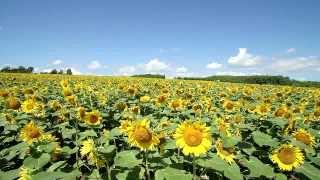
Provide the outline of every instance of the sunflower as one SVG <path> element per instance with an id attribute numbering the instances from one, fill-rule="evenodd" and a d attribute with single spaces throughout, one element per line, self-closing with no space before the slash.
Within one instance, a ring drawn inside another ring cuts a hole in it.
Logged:
<path id="1" fill-rule="evenodd" d="M 292 171 L 293 168 L 296 168 L 300 166 L 304 162 L 304 158 L 303 154 L 299 148 L 294 146 L 290 144 L 283 144 L 277 149 L 276 149 L 270 157 L 270 158 L 272 161 L 272 162 L 277 164 L 281 170 L 288 171 Z"/>
<path id="2" fill-rule="evenodd" d="M 151 131 L 150 126 L 150 121 L 146 119 L 144 119 L 133 123 L 132 128 L 129 128 L 128 134 L 129 142 L 132 146 L 135 146 L 139 148 L 143 151 L 149 150 L 153 150 L 155 147 L 155 146 L 159 144 L 159 140 L 157 136 Z"/>
<path id="3" fill-rule="evenodd" d="M 303 129 L 300 129 L 296 131 L 293 134 L 293 136 L 296 140 L 301 142 L 309 146 L 314 146 L 315 144 L 315 137 L 312 135 L 307 131 Z"/>
<path id="4" fill-rule="evenodd" d="M 288 111 L 287 107 L 283 106 L 281 107 L 280 107 L 277 109 L 276 110 L 274 113 L 275 116 L 278 117 L 283 117 Z"/>
<path id="5" fill-rule="evenodd" d="M 231 136 L 230 129 L 230 123 L 229 123 L 224 120 L 220 118 L 218 121 L 218 127 L 217 127 L 219 132 L 227 136 Z"/>
<path id="6" fill-rule="evenodd" d="M 234 152 L 235 152 L 234 148 L 230 147 L 232 148 L 227 148 L 223 146 L 223 142 L 219 139 L 218 141 L 217 139 L 215 146 L 217 153 L 218 156 L 222 159 L 226 161 L 230 164 L 234 162 L 235 155 Z"/>
<path id="7" fill-rule="evenodd" d="M 96 150 L 96 147 L 94 141 L 92 139 L 88 139 L 82 142 L 82 146 L 80 150 L 80 153 L 82 157 L 86 157 L 90 165 L 94 165 L 98 167 L 100 167 L 104 166 L 104 160 L 100 157 L 99 156 Z"/>
<path id="8" fill-rule="evenodd" d="M 11 109 L 18 110 L 20 108 L 21 104 L 19 100 L 20 99 L 18 99 L 14 97 L 9 97 L 6 102 L 7 103 L 7 107 Z"/>
<path id="9" fill-rule="evenodd" d="M 32 99 L 28 99 L 24 101 L 22 105 L 22 110 L 27 113 L 32 113 L 39 109 L 39 104 L 35 101 Z"/>
<path id="10" fill-rule="evenodd" d="M 76 110 L 78 110 L 78 117 L 80 120 L 84 120 L 86 115 L 86 111 L 84 107 L 80 107 Z"/>
<path id="11" fill-rule="evenodd" d="M 128 134 L 129 131 L 132 127 L 132 122 L 129 120 L 123 120 L 119 123 L 121 123 L 119 128 L 121 133 L 124 134 Z"/>
<path id="12" fill-rule="evenodd" d="M 158 96 L 156 100 L 157 104 L 162 104 L 166 102 L 167 96 L 166 94 L 162 94 Z"/>
<path id="13" fill-rule="evenodd" d="M 15 124 L 16 122 L 15 118 L 11 115 L 7 113 L 3 113 L 4 119 L 5 119 L 7 123 L 11 124 Z"/>
<path id="14" fill-rule="evenodd" d="M 184 105 L 184 104 L 183 100 L 179 99 L 176 99 L 172 100 L 169 104 L 170 108 L 174 111 L 181 111 L 183 109 Z"/>
<path id="15" fill-rule="evenodd" d="M 6 90 L 1 89 L 0 92 L 0 96 L 3 97 L 8 97 L 10 93 Z"/>
<path id="16" fill-rule="evenodd" d="M 232 101 L 228 100 L 224 100 L 223 105 L 224 110 L 228 111 L 229 112 L 235 111 L 234 110 L 236 106 L 236 103 Z"/>
<path id="17" fill-rule="evenodd" d="M 89 125 L 99 125 L 101 122 L 102 118 L 99 111 L 95 110 L 94 110 L 90 112 L 88 112 L 86 113 L 84 118 L 86 123 Z"/>
<path id="18" fill-rule="evenodd" d="M 176 140 L 176 145 L 180 148 L 181 148 L 184 154 L 187 155 L 192 154 L 190 155 L 199 156 L 202 154 L 205 154 L 210 148 L 212 143 L 211 140 L 210 129 L 200 122 L 196 122 L 186 121 L 181 124 L 178 127 L 175 132 L 174 137 Z"/>
<path id="19" fill-rule="evenodd" d="M 18 180 L 30 180 L 32 179 L 31 174 L 32 173 L 31 169 L 27 168 L 22 166 L 20 169 L 19 173 L 19 177 Z"/>
<path id="20" fill-rule="evenodd" d="M 151 98 L 149 98 L 151 97 L 146 95 L 141 97 L 140 98 L 140 102 L 145 103 L 149 102 Z"/>
<path id="21" fill-rule="evenodd" d="M 266 115 L 270 110 L 270 108 L 268 104 L 264 103 L 263 103 L 259 105 L 255 108 L 255 112 L 260 115 Z"/>
<path id="22" fill-rule="evenodd" d="M 38 141 L 42 138 L 43 134 L 42 130 L 38 127 L 37 126 L 33 121 L 31 121 L 22 128 L 20 133 L 20 137 L 21 139 L 29 144 L 31 144 Z"/>

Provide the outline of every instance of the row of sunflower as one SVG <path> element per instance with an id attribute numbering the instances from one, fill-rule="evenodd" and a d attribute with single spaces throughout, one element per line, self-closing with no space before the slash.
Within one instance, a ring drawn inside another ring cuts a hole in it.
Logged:
<path id="1" fill-rule="evenodd" d="M 317 179 L 320 166 L 319 138 L 320 123 L 320 90 L 315 88 L 307 88 L 284 86 L 258 85 L 197 81 L 146 79 L 119 77 L 99 77 L 50 75 L 0 74 L 0 140 L 0 179 L 204 179 Z"/>

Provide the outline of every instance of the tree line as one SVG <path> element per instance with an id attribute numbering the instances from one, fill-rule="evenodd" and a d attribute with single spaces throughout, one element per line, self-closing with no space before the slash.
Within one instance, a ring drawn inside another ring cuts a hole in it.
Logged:
<path id="1" fill-rule="evenodd" d="M 5 73 L 34 73 L 34 67 L 28 67 L 20 66 L 16 68 L 13 68 L 9 66 L 5 66 L 7 67 L 3 67 L 0 71 L 0 72 Z M 54 69 L 49 72 L 40 72 L 40 74 L 63 74 L 72 75 L 72 71 L 69 67 L 65 72 L 61 68 L 61 70 Z"/>

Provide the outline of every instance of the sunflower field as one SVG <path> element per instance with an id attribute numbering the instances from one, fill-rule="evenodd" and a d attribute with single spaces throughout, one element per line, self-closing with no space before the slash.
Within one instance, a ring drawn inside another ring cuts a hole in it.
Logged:
<path id="1" fill-rule="evenodd" d="M 320 179 L 320 89 L 315 88 L 227 83 L 208 81 L 171 80 L 123 77 L 104 77 L 82 76 L 52 75 L 0 74 L 0 180 L 18 179 L 22 180 L 89 179 L 121 179 L 172 180 L 197 179 L 201 180 L 216 179 L 240 180 L 245 179 L 274 179 L 278 180 L 293 179 Z"/>

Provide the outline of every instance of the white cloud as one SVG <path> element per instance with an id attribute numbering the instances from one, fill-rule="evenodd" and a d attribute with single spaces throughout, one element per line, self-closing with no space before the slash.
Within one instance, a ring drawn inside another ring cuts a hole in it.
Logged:
<path id="1" fill-rule="evenodd" d="M 233 56 L 228 59 L 228 63 L 232 65 L 237 66 L 247 67 L 254 66 L 258 65 L 261 61 L 262 60 L 260 56 L 255 56 L 249 53 L 247 53 L 247 48 L 239 48 L 239 51 L 237 55 L 235 56 Z"/>
<path id="2" fill-rule="evenodd" d="M 121 75 L 127 76 L 132 75 L 136 72 L 136 68 L 133 66 L 125 66 L 120 68 L 119 67 L 118 73 Z"/>
<path id="3" fill-rule="evenodd" d="M 59 65 L 63 63 L 63 61 L 59 59 L 55 60 L 51 63 L 54 65 Z"/>
<path id="4" fill-rule="evenodd" d="M 214 62 L 211 63 L 206 65 L 206 68 L 209 69 L 218 69 L 222 67 L 222 64 Z"/>
<path id="5" fill-rule="evenodd" d="M 176 73 L 185 73 L 189 70 L 185 67 L 183 65 L 182 67 L 178 67 L 176 70 Z"/>
<path id="6" fill-rule="evenodd" d="M 94 70 L 95 69 L 104 68 L 108 67 L 106 65 L 102 65 L 99 61 L 95 60 L 93 61 L 91 61 L 90 64 L 89 63 L 87 67 L 90 69 Z"/>
<path id="7" fill-rule="evenodd" d="M 158 59 L 151 59 L 149 62 L 143 65 L 143 69 L 148 73 L 157 73 L 165 71 L 169 69 L 169 65 L 164 62 L 163 62 Z"/>
<path id="8" fill-rule="evenodd" d="M 286 52 L 288 53 L 292 53 L 297 51 L 296 50 L 295 48 L 290 48 L 289 49 L 288 48 Z"/>
<path id="9" fill-rule="evenodd" d="M 271 65 L 272 70 L 279 72 L 299 71 L 304 70 L 315 70 L 320 69 L 320 57 L 310 56 L 308 57 L 298 57 L 286 59 L 277 58 L 273 58 L 274 63 L 272 64 Z"/>

